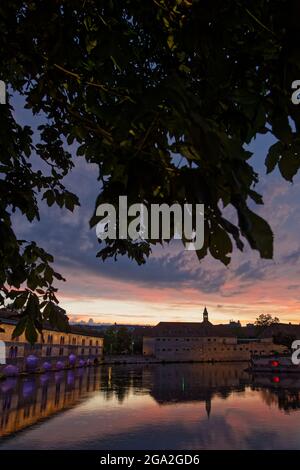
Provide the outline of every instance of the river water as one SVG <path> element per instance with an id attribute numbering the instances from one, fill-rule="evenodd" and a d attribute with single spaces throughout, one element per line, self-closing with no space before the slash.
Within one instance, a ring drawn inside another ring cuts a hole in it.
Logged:
<path id="1" fill-rule="evenodd" d="M 181 364 L 117 365 L 57 372 L 15 379 L 11 378 L 0 382 L 0 449 L 67 449 L 128 450 L 223 449 L 300 449 L 300 376 L 251 375 L 244 371 L 247 364 L 239 363 L 218 364 Z"/>

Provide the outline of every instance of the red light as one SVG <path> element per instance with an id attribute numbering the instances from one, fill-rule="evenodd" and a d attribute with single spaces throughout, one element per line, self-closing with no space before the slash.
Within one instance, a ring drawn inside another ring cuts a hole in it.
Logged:
<path id="1" fill-rule="evenodd" d="M 277 376 L 276 376 L 272 378 L 272 381 L 275 383 L 279 383 L 280 382 L 280 378 Z"/>
<path id="2" fill-rule="evenodd" d="M 271 361 L 272 368 L 273 367 L 278 367 L 279 366 L 279 362 L 275 360 L 273 361 Z"/>

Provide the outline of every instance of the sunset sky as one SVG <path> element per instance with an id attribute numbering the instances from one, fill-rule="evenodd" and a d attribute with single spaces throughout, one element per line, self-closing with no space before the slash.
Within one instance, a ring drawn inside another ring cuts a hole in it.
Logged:
<path id="1" fill-rule="evenodd" d="M 294 184 L 287 183 L 276 171 L 270 175 L 265 176 L 264 159 L 268 148 L 272 141 L 270 137 L 262 136 L 251 145 L 253 165 L 262 178 L 256 189 L 264 194 L 265 205 L 255 210 L 269 221 L 275 234 L 275 255 L 272 261 L 260 260 L 258 254 L 246 248 L 244 253 L 234 252 L 229 268 L 209 257 L 199 263 L 194 252 L 185 252 L 180 242 L 175 241 L 165 248 L 156 248 L 145 266 L 138 266 L 122 256 L 117 262 L 110 260 L 103 263 L 96 258 L 96 253 L 100 249 L 94 229 L 90 231 L 88 221 L 93 212 L 96 197 L 100 190 L 96 167 L 85 163 L 83 157 L 75 158 L 75 168 L 65 180 L 66 187 L 80 196 L 81 207 L 72 213 L 41 203 L 41 221 L 30 224 L 19 213 L 13 218 L 18 237 L 34 241 L 55 256 L 55 267 L 68 281 L 58 284 L 60 302 L 72 320 L 103 322 L 154 324 L 160 321 L 202 321 L 202 311 L 206 304 L 212 323 L 227 323 L 230 319 L 239 320 L 244 324 L 253 321 L 261 312 L 278 316 L 281 321 L 299 323 L 300 301 L 299 273 L 300 245 L 299 237 L 300 227 L 300 197 L 299 176 L 295 178 Z M 15 99 L 15 111 L 18 121 L 22 124 L 39 125 L 38 119 L 33 120 L 24 109 L 21 100 Z"/>

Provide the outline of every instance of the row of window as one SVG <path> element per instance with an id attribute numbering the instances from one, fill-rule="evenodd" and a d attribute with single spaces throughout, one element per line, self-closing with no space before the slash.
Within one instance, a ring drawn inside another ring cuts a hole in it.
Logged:
<path id="1" fill-rule="evenodd" d="M 18 355 L 18 347 L 16 346 L 11 346 L 9 349 L 9 358 L 16 358 Z M 47 346 L 46 351 L 46 356 L 51 356 L 52 354 L 52 346 Z M 60 347 L 59 352 L 59 356 L 63 356 L 64 354 L 64 347 Z M 95 352 L 95 353 L 97 356 L 99 351 L 98 347 L 96 347 Z M 85 352 L 85 348 L 82 348 L 81 350 L 81 354 L 84 354 Z M 92 348 L 89 348 L 89 352 L 90 356 L 92 353 L 93 355 Z"/>
<path id="2" fill-rule="evenodd" d="M 69 344 L 74 345 L 79 345 L 81 344 L 83 346 L 87 345 L 92 346 L 94 345 L 92 339 L 88 340 L 83 339 L 80 341 L 79 339 L 78 342 L 76 337 L 74 337 L 69 339 Z M 49 334 L 47 338 L 47 343 L 52 344 L 53 344 L 53 335 Z M 65 344 L 65 338 L 66 337 L 62 336 L 60 338 L 60 344 L 63 345 Z M 96 347 L 97 346 L 99 346 L 99 342 L 97 339 L 95 342 Z"/>
<path id="3" fill-rule="evenodd" d="M 88 340 L 84 339 L 80 340 L 75 337 L 71 338 L 69 338 L 69 345 L 94 346 L 99 346 L 99 340 L 93 341 L 92 339 Z M 52 334 L 48 334 L 45 338 L 46 339 L 46 343 L 51 344 L 53 344 L 53 336 Z M 66 341 L 66 337 L 62 336 L 61 335 L 59 342 L 60 345 L 64 345 L 66 344 L 65 339 Z M 16 337 L 13 341 L 18 342 L 19 341 L 19 337 Z"/>
<path id="4" fill-rule="evenodd" d="M 265 353 L 265 351 L 263 350 L 257 351 L 259 350 L 253 350 L 248 348 L 244 348 L 240 347 L 240 348 L 235 347 L 231 348 L 229 347 L 227 348 L 206 348 L 205 351 L 221 351 L 223 352 L 227 350 L 228 351 L 232 350 L 235 351 L 239 350 L 242 351 L 248 351 L 252 353 Z M 198 350 L 195 348 L 183 348 L 177 349 L 179 348 L 174 349 L 170 348 L 161 348 L 163 349 L 157 348 L 157 350 L 158 352 L 163 351 L 170 351 L 168 352 L 174 351 L 178 352 L 179 351 L 183 351 Z"/>
<path id="5" fill-rule="evenodd" d="M 182 339 L 176 338 L 156 338 L 156 341 L 181 341 L 179 340 L 189 342 L 202 340 L 201 341 L 213 342 L 217 342 L 217 338 L 201 338 L 197 337 L 195 338 L 180 338 Z"/>

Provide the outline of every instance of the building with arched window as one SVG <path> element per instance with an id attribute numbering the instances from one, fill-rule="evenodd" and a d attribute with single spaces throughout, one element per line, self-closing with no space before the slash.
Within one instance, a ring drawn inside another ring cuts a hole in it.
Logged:
<path id="1" fill-rule="evenodd" d="M 16 366 L 19 372 L 30 370 L 34 367 L 35 370 L 43 370 L 46 362 L 48 369 L 75 367 L 78 365 L 95 364 L 100 363 L 103 358 L 103 338 L 97 330 L 87 329 L 81 326 L 71 326 L 69 333 L 64 333 L 53 328 L 46 324 L 41 335 L 39 334 L 37 342 L 33 345 L 29 344 L 25 337 L 24 333 L 16 339 L 12 339 L 12 334 L 16 325 L 15 312 L 3 308 L 0 312 L 0 320 L 3 332 L 0 332 L 0 341 L 5 342 L 6 358 L 6 364 L 0 364 L 0 374 L 8 364 Z"/>

